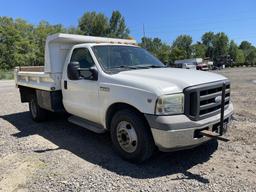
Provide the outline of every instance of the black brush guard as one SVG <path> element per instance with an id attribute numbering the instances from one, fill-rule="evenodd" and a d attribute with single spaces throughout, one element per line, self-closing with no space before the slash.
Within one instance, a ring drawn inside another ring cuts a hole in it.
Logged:
<path id="1" fill-rule="evenodd" d="M 200 109 L 200 103 L 199 99 L 200 95 L 199 93 L 202 89 L 203 90 L 209 86 L 209 89 L 218 87 L 221 88 L 221 98 L 221 102 L 219 111 L 220 113 L 220 122 L 218 128 L 218 130 L 214 131 L 212 131 L 204 129 L 199 131 L 199 135 L 217 139 L 226 142 L 230 140 L 228 139 L 223 137 L 224 129 L 224 112 L 226 107 L 226 87 L 228 84 L 229 93 L 230 95 L 230 85 L 229 81 L 223 81 L 222 83 L 218 82 L 208 84 L 204 85 L 200 85 L 195 87 L 190 87 L 186 89 L 185 88 L 184 94 L 185 92 L 185 106 L 189 106 L 190 107 L 186 108 L 185 112 L 190 119 L 195 120 L 199 120 L 203 118 L 199 116 L 198 106 Z M 190 94 L 193 93 L 193 92 L 197 94 L 196 101 L 196 108 L 193 104 L 192 107 L 196 109 L 195 115 L 193 117 L 189 112 L 191 105 L 192 100 L 191 102 Z M 216 114 L 218 113 L 216 110 Z M 208 117 L 206 114 L 206 118 Z"/>
<path id="2" fill-rule="evenodd" d="M 207 130 L 204 130 L 200 131 L 200 133 L 201 135 L 217 139 L 225 142 L 229 141 L 229 139 L 225 138 L 222 136 L 224 131 L 224 117 L 225 101 L 225 95 L 226 87 L 226 83 L 223 83 L 222 86 L 222 92 L 220 114 L 220 120 L 219 131 L 219 135 L 218 133 Z"/>

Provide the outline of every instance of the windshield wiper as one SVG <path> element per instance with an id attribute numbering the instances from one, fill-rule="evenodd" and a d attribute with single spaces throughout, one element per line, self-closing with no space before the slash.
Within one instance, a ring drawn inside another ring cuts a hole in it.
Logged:
<path id="1" fill-rule="evenodd" d="M 123 65 L 121 65 L 119 66 L 114 67 L 111 69 L 116 69 L 120 68 L 127 69 L 136 69 L 136 67 Z"/>
<path id="2" fill-rule="evenodd" d="M 147 68 L 145 69 L 152 68 L 164 68 L 167 66 L 153 65 L 149 65 L 151 64 L 147 65 L 136 65 L 133 67 L 137 69 L 140 68 Z"/>
<path id="3" fill-rule="evenodd" d="M 144 65 L 133 65 L 129 66 L 125 65 L 121 65 L 116 67 L 110 68 L 113 69 L 142 69 L 157 68 L 165 68 L 168 66 L 153 65 L 148 65 L 142 64 Z"/>
<path id="4" fill-rule="evenodd" d="M 148 67 L 153 68 L 166 68 L 167 66 L 154 65 L 151 65 Z"/>

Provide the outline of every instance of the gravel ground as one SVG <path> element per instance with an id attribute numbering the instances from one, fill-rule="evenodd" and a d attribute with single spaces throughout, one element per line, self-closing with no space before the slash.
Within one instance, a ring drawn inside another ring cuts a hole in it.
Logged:
<path id="1" fill-rule="evenodd" d="M 256 68 L 235 68 L 233 69 L 226 69 L 219 72 L 230 78 L 232 83 L 232 99 L 235 109 L 234 119 L 227 136 L 232 140 L 227 143 L 213 141 L 207 144 L 194 149 L 170 153 L 158 153 L 150 160 L 140 165 L 131 164 L 122 160 L 113 152 L 108 133 L 100 135 L 95 134 L 66 122 L 67 116 L 53 115 L 51 119 L 43 123 L 36 123 L 32 121 L 28 112 L 28 105 L 20 103 L 18 91 L 14 86 L 14 81 L 0 81 L 0 191 L 256 191 L 256 89 Z"/>

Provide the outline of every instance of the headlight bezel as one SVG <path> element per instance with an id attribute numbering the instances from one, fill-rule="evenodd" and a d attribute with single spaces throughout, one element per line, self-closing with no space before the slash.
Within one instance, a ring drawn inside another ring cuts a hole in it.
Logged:
<path id="1" fill-rule="evenodd" d="M 185 100 L 184 93 L 180 92 L 181 93 L 176 93 L 172 94 L 162 95 L 157 98 L 155 106 L 155 115 L 161 116 L 176 115 L 184 114 L 184 104 Z M 169 109 L 171 107 L 172 110 L 176 108 L 179 104 L 179 110 L 167 112 L 165 111 L 159 112 L 160 107 L 163 110 L 167 109 L 169 105 Z M 176 101 L 172 103 L 170 103 L 168 105 L 168 101 L 165 105 L 164 102 L 165 101 L 166 101 L 169 100 L 169 102 L 172 100 Z M 180 100 L 179 102 L 177 99 L 178 97 Z"/>

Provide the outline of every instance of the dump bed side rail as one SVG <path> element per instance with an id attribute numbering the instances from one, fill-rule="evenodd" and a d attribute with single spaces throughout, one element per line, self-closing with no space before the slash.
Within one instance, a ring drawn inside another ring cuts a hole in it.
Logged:
<path id="1" fill-rule="evenodd" d="M 16 67 L 14 73 L 16 86 L 23 86 L 38 89 L 49 91 L 52 91 L 61 90 L 61 74 L 57 73 L 54 74 L 50 73 L 41 72 L 29 71 L 20 71 L 19 67 Z"/>

